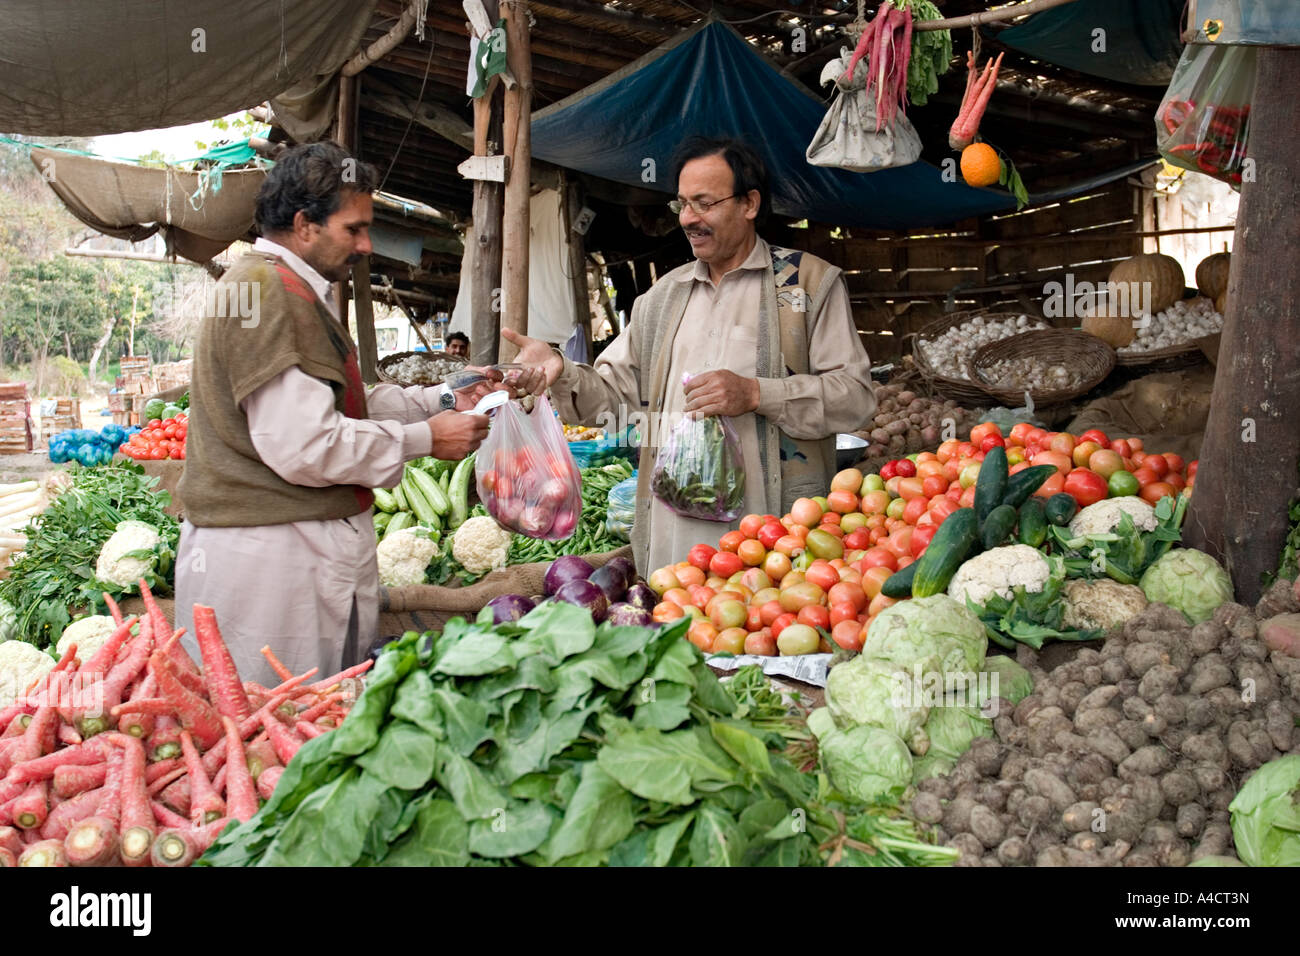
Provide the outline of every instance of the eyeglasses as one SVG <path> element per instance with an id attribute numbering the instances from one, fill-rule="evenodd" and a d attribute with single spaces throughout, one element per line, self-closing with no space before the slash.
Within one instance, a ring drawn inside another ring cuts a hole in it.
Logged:
<path id="1" fill-rule="evenodd" d="M 715 201 L 685 200 L 672 200 L 667 205 L 671 212 L 680 215 L 683 210 L 688 207 L 697 215 L 702 215 L 715 206 L 734 198 L 740 198 L 741 194 L 735 194 Z"/>

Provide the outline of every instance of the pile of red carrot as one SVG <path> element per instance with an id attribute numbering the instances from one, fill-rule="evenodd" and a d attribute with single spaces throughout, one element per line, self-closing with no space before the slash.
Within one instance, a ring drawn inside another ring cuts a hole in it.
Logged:
<path id="1" fill-rule="evenodd" d="M 194 605 L 194 623 L 203 666 L 198 667 L 180 645 L 183 629 L 176 632 L 142 580 L 145 616 L 125 619 L 109 595 L 105 595 L 118 627 L 109 640 L 85 662 L 72 645 L 53 669 L 12 706 L 0 711 L 0 866 L 186 866 L 203 853 L 231 820 L 248 821 L 271 792 L 300 745 L 340 724 L 352 697 L 350 682 L 370 667 L 370 661 L 311 684 L 315 669 L 293 677 L 266 647 L 262 651 L 283 682 L 272 689 L 241 680 L 210 607 Z"/>
<path id="2" fill-rule="evenodd" d="M 908 70 L 912 49 L 913 15 L 900 1 L 899 7 L 891 6 L 890 2 L 882 2 L 875 16 L 867 25 L 857 43 L 846 72 L 847 79 L 851 81 L 860 60 L 865 56 L 868 60 L 869 71 L 864 93 L 869 102 L 874 100 L 877 132 L 885 128 L 892 128 L 899 111 L 906 109 Z"/>

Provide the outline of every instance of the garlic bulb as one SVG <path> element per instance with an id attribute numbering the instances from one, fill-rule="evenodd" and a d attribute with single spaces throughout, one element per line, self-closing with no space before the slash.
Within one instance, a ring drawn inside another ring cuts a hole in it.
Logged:
<path id="1" fill-rule="evenodd" d="M 1132 343 L 1117 350 L 1120 354 L 1132 355 L 1187 344 L 1198 338 L 1220 332 L 1223 327 L 1224 317 L 1214 309 L 1213 304 L 1208 298 L 1200 297 L 1190 300 L 1181 300 L 1137 328 L 1135 338 Z"/>
<path id="2" fill-rule="evenodd" d="M 974 377 L 970 366 L 975 352 L 982 346 L 1022 333 L 1049 327 L 1043 321 L 1022 315 L 1002 319 L 976 316 L 959 325 L 947 329 L 942 335 L 919 341 L 919 348 L 927 363 L 941 376 L 970 381 Z"/>

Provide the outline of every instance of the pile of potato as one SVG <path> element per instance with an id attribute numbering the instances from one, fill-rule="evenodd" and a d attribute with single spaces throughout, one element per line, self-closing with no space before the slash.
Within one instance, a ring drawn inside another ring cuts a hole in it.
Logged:
<path id="1" fill-rule="evenodd" d="M 1254 769 L 1282 755 L 1300 753 L 1300 659 L 1269 648 L 1260 636 L 1274 616 L 1300 611 L 1291 583 L 1282 581 L 1270 589 L 1253 611 L 1234 602 L 1220 606 L 1211 619 L 1191 627 L 1179 611 L 1155 603 L 1110 634 L 1101 650 L 1082 648 L 1071 661 L 1045 673 L 1038 665 L 1038 655 L 1022 645 L 1020 662 L 1035 676 L 1035 691 L 1012 709 L 1006 702 L 994 722 L 996 738 L 977 739 L 950 775 L 921 781 L 911 807 L 917 819 L 937 827 L 940 841 L 961 851 L 959 866 L 1182 866 L 1204 856 L 1234 856 L 1228 806 Z"/>
<path id="2" fill-rule="evenodd" d="M 863 453 L 865 459 L 897 458 L 910 453 L 931 450 L 948 437 L 966 438 L 972 424 L 978 420 L 973 413 L 963 408 L 955 400 L 940 401 L 923 397 L 901 385 L 886 385 L 876 388 L 877 412 L 871 426 L 855 434 L 870 443 Z M 952 430 L 945 428 L 950 421 Z"/>

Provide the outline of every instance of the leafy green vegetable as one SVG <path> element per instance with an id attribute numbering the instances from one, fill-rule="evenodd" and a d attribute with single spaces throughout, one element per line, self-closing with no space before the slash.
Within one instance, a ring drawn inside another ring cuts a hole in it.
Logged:
<path id="1" fill-rule="evenodd" d="M 1276 574 L 1271 576 L 1265 575 L 1264 585 L 1268 585 L 1279 579 L 1293 579 L 1300 574 L 1300 491 L 1290 502 L 1288 513 L 1289 529 L 1281 554 Z M 1300 458 L 1296 463 L 1300 471 Z"/>
<path id="2" fill-rule="evenodd" d="M 957 854 L 931 845 L 891 806 L 868 806 L 830 790 L 824 776 L 801 773 L 776 751 L 807 732 L 779 706 L 779 694 L 759 688 L 757 668 L 743 670 L 734 696 L 683 638 L 686 621 L 656 629 L 595 625 L 581 607 L 546 602 L 519 621 L 493 627 L 488 613 L 473 622 L 455 619 L 440 633 L 406 635 L 383 652 L 362 696 L 338 730 L 303 744 L 274 793 L 249 823 L 227 829 L 199 863 L 218 866 L 281 865 L 821 865 L 828 857 L 855 865 L 948 864 Z M 905 786 L 911 770 L 894 774 Z"/>
<path id="3" fill-rule="evenodd" d="M 986 657 L 984 671 L 988 676 L 986 694 L 983 687 L 978 688 L 976 703 L 982 709 L 989 699 L 1000 697 L 1015 705 L 1033 692 L 1034 682 L 1032 675 L 1023 667 L 1010 657 L 999 654 L 992 654 Z"/>
<path id="4" fill-rule="evenodd" d="M 944 593 L 897 603 L 881 611 L 872 625 L 863 649 L 864 655 L 890 662 L 910 674 L 919 663 L 923 670 L 978 672 L 982 669 L 987 647 L 987 639 L 979 618 Z"/>
<path id="5" fill-rule="evenodd" d="M 1255 772 L 1236 795 L 1229 807 L 1235 846 L 1239 857 L 1250 866 L 1300 866 L 1300 756 L 1292 754 L 1266 763 Z"/>
<path id="6" fill-rule="evenodd" d="M 174 552 L 179 536 L 179 523 L 164 511 L 171 501 L 169 493 L 155 490 L 159 479 L 145 475 L 142 467 L 132 462 L 120 462 L 88 468 L 71 466 L 71 483 L 25 531 L 29 540 L 24 555 L 12 564 L 9 577 L 0 583 L 0 597 L 13 604 L 20 637 L 41 647 L 53 644 L 76 612 L 84 609 L 93 614 L 103 610 L 102 583 L 95 579 L 95 566 L 101 548 L 123 520 L 135 519 L 154 526 L 163 538 L 159 551 Z M 131 592 L 134 588 L 112 589 L 114 596 Z"/>
<path id="7" fill-rule="evenodd" d="M 993 736 L 992 721 L 980 714 L 974 705 L 944 705 L 932 707 L 924 729 L 928 737 L 930 749 L 926 752 L 954 762 L 969 749 L 975 738 Z"/>
<path id="8" fill-rule="evenodd" d="M 1139 531 L 1128 513 L 1122 514 L 1118 524 L 1111 532 L 1073 537 L 1067 527 L 1049 526 L 1049 539 L 1055 552 L 1064 557 L 1067 576 L 1072 578 L 1107 576 L 1123 584 L 1135 585 L 1149 566 L 1169 551 L 1173 544 L 1181 540 L 1181 526 L 1190 498 L 1179 494 L 1176 504 L 1171 497 L 1162 498 L 1155 508 L 1157 527 L 1149 532 Z"/>
<path id="9" fill-rule="evenodd" d="M 924 105 L 930 96 L 939 90 L 939 78 L 949 70 L 953 56 L 951 31 L 945 30 L 919 31 L 914 29 L 912 36 L 912 48 L 908 68 L 908 101 L 915 105 Z M 942 19 L 943 15 L 930 0 L 904 0 L 893 5 L 910 10 L 915 22 Z"/>
<path id="10" fill-rule="evenodd" d="M 1233 600 L 1234 594 L 1231 578 L 1223 567 L 1209 555 L 1196 549 L 1180 548 L 1167 553 L 1155 561 L 1143 574 L 1140 585 L 1148 600 L 1165 604 L 1180 610 L 1190 623 L 1195 624 L 1208 620 L 1219 605 Z"/>
<path id="11" fill-rule="evenodd" d="M 874 726 L 860 725 L 843 731 L 832 725 L 822 725 L 818 738 L 819 749 L 826 772 L 835 788 L 849 798 L 866 803 L 877 802 L 897 798 L 911 782 L 913 767 L 912 755 L 907 746 L 897 735 Z"/>
<path id="12" fill-rule="evenodd" d="M 928 717 L 929 709 L 922 700 L 909 700 L 913 673 L 894 664 L 873 658 L 865 652 L 853 659 L 830 669 L 825 692 L 825 700 L 830 714 L 841 727 L 868 725 L 880 728 L 905 741 L 912 742 Z M 934 670 L 933 658 L 926 658 L 925 672 Z"/>

